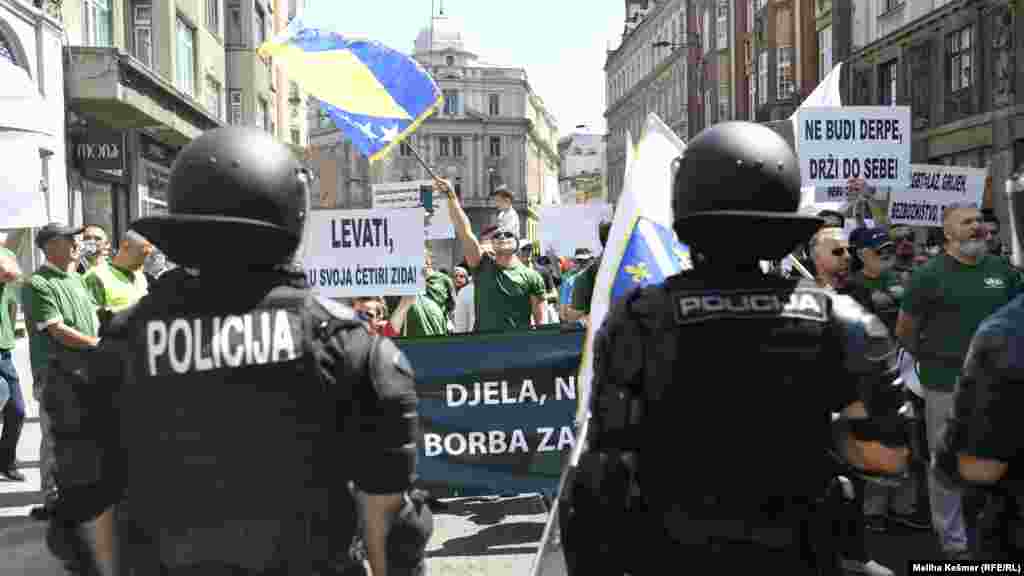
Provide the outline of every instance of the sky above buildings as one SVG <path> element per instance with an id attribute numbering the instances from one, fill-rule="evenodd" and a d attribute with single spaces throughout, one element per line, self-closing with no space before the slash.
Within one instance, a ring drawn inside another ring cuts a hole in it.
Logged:
<path id="1" fill-rule="evenodd" d="M 437 14 L 443 3 L 444 15 L 460 19 L 467 38 L 467 48 L 476 53 L 483 62 L 525 68 L 531 85 L 556 119 L 560 134 L 572 133 L 580 123 L 597 132 L 605 132 L 605 81 L 603 68 L 609 42 L 621 35 L 625 5 L 619 0 L 374 0 L 368 3 L 353 0 L 306 0 L 308 18 L 324 10 L 344 19 L 338 26 L 340 31 L 372 38 L 403 52 L 411 54 L 418 31 L 429 25 L 432 7 Z"/>

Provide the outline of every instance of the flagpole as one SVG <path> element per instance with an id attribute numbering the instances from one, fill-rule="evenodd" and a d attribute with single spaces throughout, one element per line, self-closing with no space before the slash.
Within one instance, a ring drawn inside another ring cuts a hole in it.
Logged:
<path id="1" fill-rule="evenodd" d="M 439 182 L 443 181 L 434 171 L 424 160 L 419 153 L 416 146 L 411 143 L 408 147 L 412 152 L 414 156 L 433 179 Z"/>

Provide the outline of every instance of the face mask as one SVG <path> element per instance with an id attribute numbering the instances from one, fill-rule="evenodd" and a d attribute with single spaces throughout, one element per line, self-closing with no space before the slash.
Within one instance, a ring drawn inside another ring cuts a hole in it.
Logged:
<path id="1" fill-rule="evenodd" d="M 81 256 L 86 257 L 91 257 L 95 255 L 99 252 L 99 244 L 94 240 L 85 240 L 80 243 L 79 248 Z"/>
<path id="2" fill-rule="evenodd" d="M 988 251 L 988 246 L 985 240 L 977 239 L 979 240 L 971 240 L 960 242 L 960 250 L 964 255 L 972 258 L 976 258 L 984 254 Z"/>

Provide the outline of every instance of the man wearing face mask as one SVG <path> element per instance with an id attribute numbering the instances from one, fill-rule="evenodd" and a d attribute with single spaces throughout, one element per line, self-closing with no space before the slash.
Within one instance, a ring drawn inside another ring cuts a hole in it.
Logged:
<path id="1" fill-rule="evenodd" d="M 82 235 L 82 240 L 80 250 L 80 261 L 78 267 L 79 274 L 85 274 L 99 265 L 104 265 L 109 263 L 110 251 L 110 243 L 107 234 L 103 228 L 97 225 L 89 225 L 84 228 Z"/>
<path id="2" fill-rule="evenodd" d="M 920 381 L 925 393 L 925 418 L 930 452 L 934 454 L 941 439 L 941 426 L 953 407 L 954 390 L 972 337 L 982 320 L 1009 302 L 1022 288 L 1021 276 L 1004 259 L 987 254 L 986 232 L 979 209 L 970 204 L 955 204 L 946 208 L 943 216 L 944 252 L 914 272 L 900 308 L 895 333 L 904 347 L 920 361 Z M 952 559 L 968 557 L 968 536 L 965 528 L 961 490 L 939 483 L 934 471 L 930 469 L 928 485 L 933 527 L 938 534 L 943 552 Z"/>

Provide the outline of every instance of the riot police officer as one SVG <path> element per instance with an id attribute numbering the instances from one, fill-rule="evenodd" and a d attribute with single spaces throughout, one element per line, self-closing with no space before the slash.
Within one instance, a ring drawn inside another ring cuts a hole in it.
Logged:
<path id="1" fill-rule="evenodd" d="M 82 496 L 86 518 L 112 506 L 114 522 L 94 532 L 97 558 L 115 558 L 107 570 L 119 575 L 190 574 L 349 574 L 356 562 L 349 558 L 361 508 L 367 557 L 374 574 L 423 574 L 425 546 L 433 525 L 429 510 L 413 493 L 419 427 L 412 369 L 402 352 L 387 338 L 372 335 L 351 309 L 310 293 L 303 272 L 290 262 L 302 239 L 309 193 L 307 175 L 288 149 L 261 131 L 231 127 L 205 133 L 182 150 L 171 169 L 168 194 L 169 214 L 146 217 L 131 225 L 181 267 L 167 274 L 139 304 L 114 317 L 104 327 L 101 347 L 87 363 L 90 393 L 81 393 L 96 437 L 105 438 L 97 489 Z M 359 503 L 348 486 L 351 481 L 358 489 Z"/>
<path id="2" fill-rule="evenodd" d="M 830 523 L 814 526 L 816 497 L 825 492 L 832 476 L 825 452 L 831 442 L 849 463 L 861 469 L 893 474 L 901 472 L 908 458 L 902 422 L 868 418 L 857 384 L 877 377 L 895 358 L 896 349 L 883 324 L 848 297 L 821 289 L 810 282 L 763 274 L 759 260 L 779 260 L 819 229 L 822 219 L 798 214 L 800 175 L 797 159 L 787 143 L 770 129 L 753 123 L 727 122 L 710 127 L 689 143 L 675 175 L 673 203 L 676 236 L 696 254 L 695 268 L 667 279 L 663 284 L 634 290 L 615 303 L 595 342 L 595 372 L 585 453 L 559 504 L 564 512 L 562 541 L 570 574 L 659 574 L 677 571 L 677 566 L 714 562 L 720 572 L 836 574 L 836 555 L 814 536 L 831 533 Z M 830 429 L 830 414 L 842 414 Z"/>
<path id="3" fill-rule="evenodd" d="M 1024 391 L 1020 386 L 1024 368 L 1024 341 L 1019 328 L 1024 325 L 1024 294 L 1019 296 L 995 312 L 980 324 L 971 341 L 962 372 L 957 382 L 953 410 L 933 460 L 940 481 L 974 489 L 981 504 L 979 514 L 966 517 L 972 556 L 982 560 L 1012 560 L 1024 557 L 1024 490 L 1019 471 L 1024 465 L 1024 434 L 1020 422 L 1020 409 L 1024 404 Z M 1009 209 L 1019 238 L 1024 238 L 1024 192 L 1013 191 Z"/>

